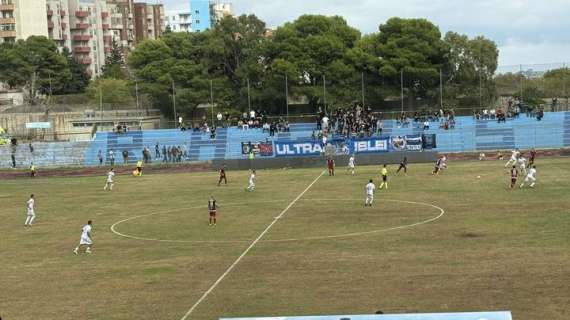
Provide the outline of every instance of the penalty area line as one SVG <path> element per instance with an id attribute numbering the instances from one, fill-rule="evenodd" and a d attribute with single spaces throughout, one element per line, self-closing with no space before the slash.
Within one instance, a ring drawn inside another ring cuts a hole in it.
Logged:
<path id="1" fill-rule="evenodd" d="M 259 235 L 242 253 L 227 269 L 210 287 L 196 302 L 184 315 L 180 320 L 186 320 L 195 310 L 208 296 L 224 279 L 235 267 L 249 252 L 265 235 L 286 213 L 324 174 L 325 172 L 324 170 L 320 175 L 315 178 L 291 203 L 284 209 L 281 212 Z"/>

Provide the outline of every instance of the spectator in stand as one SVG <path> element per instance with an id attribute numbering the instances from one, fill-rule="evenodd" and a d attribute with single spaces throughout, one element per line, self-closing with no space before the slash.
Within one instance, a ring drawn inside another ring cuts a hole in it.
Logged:
<path id="1" fill-rule="evenodd" d="M 99 161 L 99 165 L 102 165 L 103 163 L 103 157 L 102 152 L 103 151 L 99 150 L 97 156 L 97 157 Z"/>
<path id="2" fill-rule="evenodd" d="M 129 154 L 127 150 L 123 150 L 122 154 L 123 158 L 123 164 L 128 164 L 128 160 Z"/>
<path id="3" fill-rule="evenodd" d="M 162 154 L 163 158 L 162 162 L 164 163 L 168 161 L 167 154 L 167 150 L 166 146 L 163 145 L 162 150 Z"/>
<path id="4" fill-rule="evenodd" d="M 430 124 L 428 120 L 426 119 L 423 124 L 423 130 L 429 130 L 429 128 Z"/>
<path id="5" fill-rule="evenodd" d="M 221 112 L 218 112 L 218 113 L 216 117 L 217 121 L 217 126 L 221 126 L 224 127 L 223 120 L 223 116 Z"/>
<path id="6" fill-rule="evenodd" d="M 160 159 L 160 149 L 158 141 L 155 146 L 155 159 Z"/>
<path id="7" fill-rule="evenodd" d="M 109 157 L 110 165 L 113 166 L 114 166 L 115 160 L 115 155 L 113 150 L 109 150 Z"/>

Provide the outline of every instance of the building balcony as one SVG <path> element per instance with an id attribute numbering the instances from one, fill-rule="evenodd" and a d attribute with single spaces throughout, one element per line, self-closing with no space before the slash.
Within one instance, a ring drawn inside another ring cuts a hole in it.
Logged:
<path id="1" fill-rule="evenodd" d="M 61 24 L 61 28 L 65 30 L 67 28 L 67 24 L 63 22 Z"/>
<path id="2" fill-rule="evenodd" d="M 73 35 L 72 39 L 75 41 L 89 41 L 91 38 L 91 36 L 89 35 Z"/>
<path id="3" fill-rule="evenodd" d="M 104 30 L 108 30 L 109 28 L 109 24 L 102 24 L 102 29 Z"/>
<path id="4" fill-rule="evenodd" d="M 104 49 L 105 53 L 111 53 L 112 52 L 112 48 L 110 47 L 105 47 Z"/>
<path id="5" fill-rule="evenodd" d="M 103 36 L 103 39 L 105 43 L 110 43 L 108 44 L 112 43 L 112 36 L 108 35 L 107 36 Z"/>
<path id="6" fill-rule="evenodd" d="M 10 30 L 8 31 L 0 31 L 0 38 L 12 38 L 16 37 L 17 34 L 15 30 Z"/>
<path id="7" fill-rule="evenodd" d="M 74 47 L 73 50 L 74 53 L 90 53 L 90 47 Z"/>
<path id="8" fill-rule="evenodd" d="M 73 29 L 84 30 L 89 28 L 89 24 L 87 23 L 77 23 Z"/>
<path id="9" fill-rule="evenodd" d="M 54 22 L 50 21 L 48 21 L 48 29 L 53 29 L 54 27 Z"/>
<path id="10" fill-rule="evenodd" d="M 78 62 L 85 65 L 90 65 L 92 63 L 92 59 L 88 57 L 86 58 L 82 58 L 78 59 Z"/>
<path id="11" fill-rule="evenodd" d="M 15 4 L 13 3 L 9 3 L 11 4 L 0 4 L 0 11 L 14 11 L 15 9 Z"/>
<path id="12" fill-rule="evenodd" d="M 62 36 L 62 40 L 65 41 L 67 41 L 68 40 L 68 36 L 69 35 L 65 34 Z"/>
<path id="13" fill-rule="evenodd" d="M 15 24 L 16 22 L 15 23 L 15 18 L 11 17 L 13 18 L 0 18 L 0 24 Z"/>
<path id="14" fill-rule="evenodd" d="M 53 15 L 53 10 L 49 9 L 47 11 L 47 15 L 48 17 L 52 17 Z"/>
<path id="15" fill-rule="evenodd" d="M 89 16 L 89 12 L 88 11 L 78 10 L 75 12 L 75 16 L 79 18 L 85 18 Z"/>
<path id="16" fill-rule="evenodd" d="M 60 16 L 63 17 L 66 15 L 66 11 L 64 10 L 60 10 Z"/>
<path id="17" fill-rule="evenodd" d="M 109 13 L 107 12 L 101 12 L 101 18 L 103 19 L 107 19 L 109 17 Z"/>

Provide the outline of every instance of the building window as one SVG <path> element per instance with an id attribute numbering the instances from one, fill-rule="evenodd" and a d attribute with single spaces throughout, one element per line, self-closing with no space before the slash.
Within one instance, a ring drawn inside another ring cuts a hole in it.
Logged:
<path id="1" fill-rule="evenodd" d="M 195 10 L 195 14 L 199 15 L 200 13 L 200 11 L 199 10 Z"/>
<path id="2" fill-rule="evenodd" d="M 200 24 L 200 20 L 196 20 L 196 24 Z"/>

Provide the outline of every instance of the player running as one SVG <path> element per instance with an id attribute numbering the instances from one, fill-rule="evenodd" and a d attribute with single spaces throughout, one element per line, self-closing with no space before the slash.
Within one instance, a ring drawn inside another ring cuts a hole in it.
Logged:
<path id="1" fill-rule="evenodd" d="M 527 168 L 526 164 L 527 160 L 523 157 L 522 156 L 518 158 L 517 162 L 521 173 L 527 174 Z"/>
<path id="2" fill-rule="evenodd" d="M 210 196 L 210 198 L 208 202 L 209 216 L 209 225 L 211 226 L 215 226 L 217 221 L 217 207 L 216 200 L 212 197 L 214 196 Z"/>
<path id="3" fill-rule="evenodd" d="M 398 173 L 403 169 L 405 174 L 407 174 L 407 167 L 408 161 L 406 156 L 404 156 L 404 157 L 400 163 L 398 170 L 395 172 Z"/>
<path id="4" fill-rule="evenodd" d="M 81 247 L 86 247 L 85 253 L 90 254 L 91 252 L 91 248 L 93 244 L 91 231 L 92 229 L 92 222 L 90 219 L 85 226 L 83 226 L 79 245 L 73 250 L 73 253 L 77 256 Z"/>
<path id="5" fill-rule="evenodd" d="M 365 186 L 366 194 L 365 207 L 368 206 L 372 206 L 374 198 L 374 192 L 376 188 L 376 187 L 374 184 L 372 179 L 370 179 L 368 184 Z"/>
<path id="6" fill-rule="evenodd" d="M 327 159 L 327 164 L 329 176 L 334 176 L 335 164 L 335 163 L 334 159 L 330 158 Z"/>
<path id="7" fill-rule="evenodd" d="M 255 170 L 251 170 L 251 175 L 250 173 L 248 188 L 247 186 L 246 191 L 251 192 L 255 191 L 256 176 L 256 172 Z"/>
<path id="8" fill-rule="evenodd" d="M 507 163 L 505 164 L 505 168 L 509 166 L 510 165 L 516 165 L 518 159 L 520 155 L 520 152 L 518 148 L 514 150 L 513 149 L 511 156 L 511 157 Z"/>
<path id="9" fill-rule="evenodd" d="M 537 171 L 536 170 L 536 166 L 532 166 L 532 167 L 527 174 L 525 179 L 520 186 L 520 188 L 523 188 L 525 184 L 526 183 L 530 182 L 530 185 L 528 185 L 532 188 L 534 188 L 536 181 L 536 175 Z"/>
<path id="10" fill-rule="evenodd" d="M 518 173 L 518 171 L 515 165 L 513 165 L 511 170 L 510 171 L 511 179 L 511 183 L 510 187 L 512 190 L 515 186 L 517 181 L 519 171 Z"/>
<path id="11" fill-rule="evenodd" d="M 106 183 L 104 187 L 104 191 L 108 190 L 111 191 L 112 191 L 114 183 L 113 179 L 115 175 L 114 169 L 112 167 L 109 172 L 107 174 L 107 178 Z"/>
<path id="12" fill-rule="evenodd" d="M 385 164 L 384 164 L 381 170 L 382 182 L 380 185 L 379 189 L 382 189 L 385 185 L 386 191 L 388 188 L 388 183 L 387 179 L 388 179 L 387 175 L 388 175 L 387 165 Z"/>
<path id="13" fill-rule="evenodd" d="M 354 155 L 351 155 L 348 162 L 347 173 L 350 172 L 352 176 L 353 175 L 355 174 L 355 159 Z"/>
<path id="14" fill-rule="evenodd" d="M 227 185 L 226 170 L 225 166 L 224 166 L 220 168 L 219 173 L 219 180 L 217 185 L 220 186 L 222 181 L 224 181 L 224 184 Z"/>
<path id="15" fill-rule="evenodd" d="M 439 175 L 440 170 L 441 171 L 443 163 L 443 157 L 441 157 L 437 159 L 435 164 L 434 166 L 434 170 L 432 171 L 432 175 Z"/>
<path id="16" fill-rule="evenodd" d="M 27 217 L 25 223 L 25 227 L 31 227 L 33 222 L 35 219 L 35 205 L 34 194 L 31 194 L 29 199 L 26 203 L 27 213 Z"/>
<path id="17" fill-rule="evenodd" d="M 533 166 L 534 166 L 534 162 L 536 157 L 536 153 L 535 149 L 532 149 L 530 152 L 529 162 L 528 166 L 529 168 Z"/>

